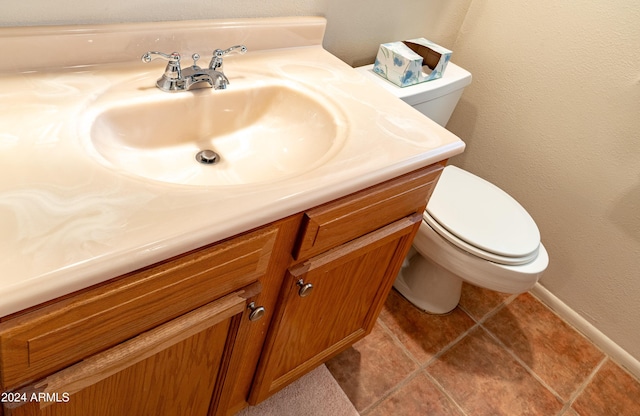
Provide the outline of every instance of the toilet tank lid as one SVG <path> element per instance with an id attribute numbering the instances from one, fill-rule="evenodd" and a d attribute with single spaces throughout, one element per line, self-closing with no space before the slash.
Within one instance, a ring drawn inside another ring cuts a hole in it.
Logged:
<path id="1" fill-rule="evenodd" d="M 472 78 L 471 73 L 449 61 L 443 75 L 441 78 L 405 87 L 400 87 L 373 72 L 373 65 L 369 65 L 355 68 L 368 79 L 379 85 L 399 98 L 411 105 L 415 105 L 427 101 L 429 101 L 463 88 L 470 84 Z"/>
<path id="2" fill-rule="evenodd" d="M 449 232 L 470 245 L 497 255 L 513 258 L 527 257 L 537 250 L 540 244 L 540 235 L 537 225 L 529 214 L 515 199 L 493 184 L 462 169 L 449 165 L 444 169 L 427 206 L 427 213 Z"/>

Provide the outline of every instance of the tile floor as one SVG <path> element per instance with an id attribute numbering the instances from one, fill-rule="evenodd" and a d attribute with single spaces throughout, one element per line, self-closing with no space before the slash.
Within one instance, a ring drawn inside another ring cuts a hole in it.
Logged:
<path id="1" fill-rule="evenodd" d="M 506 295 L 465 285 L 459 307 L 446 316 L 435 316 L 420 312 L 393 290 L 375 327 L 370 335 L 327 363 L 328 368 L 362 416 L 405 415 L 442 415 L 489 416 L 504 415 L 613 416 L 640 415 L 640 383 L 530 294 Z"/>

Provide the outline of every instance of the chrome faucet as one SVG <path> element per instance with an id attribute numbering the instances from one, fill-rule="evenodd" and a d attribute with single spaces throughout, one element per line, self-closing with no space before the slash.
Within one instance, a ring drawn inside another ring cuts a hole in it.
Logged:
<path id="1" fill-rule="evenodd" d="M 213 56 L 210 62 L 208 69 L 204 69 L 196 65 L 201 56 L 195 52 L 192 56 L 193 65 L 187 68 L 181 68 L 181 57 L 179 53 L 175 52 L 168 54 L 151 51 L 145 53 L 141 58 L 144 63 L 150 62 L 156 58 L 161 58 L 168 61 L 167 65 L 163 74 L 156 82 L 156 86 L 160 89 L 167 92 L 188 91 L 194 89 L 203 88 L 226 89 L 229 81 L 223 70 L 223 57 L 233 53 L 245 54 L 247 50 L 246 46 L 242 45 L 237 45 L 225 50 L 217 49 L 213 52 Z"/>
<path id="2" fill-rule="evenodd" d="M 243 54 L 247 52 L 247 47 L 243 45 L 236 45 L 225 50 L 217 49 L 213 51 L 213 56 L 211 60 L 209 65 L 209 69 L 218 71 L 222 73 L 223 71 L 223 57 L 234 53 Z"/>

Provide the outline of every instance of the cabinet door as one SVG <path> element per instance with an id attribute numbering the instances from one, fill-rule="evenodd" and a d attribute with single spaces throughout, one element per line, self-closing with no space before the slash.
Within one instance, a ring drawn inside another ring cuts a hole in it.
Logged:
<path id="1" fill-rule="evenodd" d="M 421 215 L 415 214 L 390 224 L 378 230 L 308 260 L 289 269 L 283 287 L 282 301 L 272 324 L 272 331 L 265 347 L 250 402 L 257 403 L 359 340 L 371 331 L 421 220 Z M 314 285 L 311 293 L 303 297 L 308 291 L 308 284 Z"/>
<path id="2" fill-rule="evenodd" d="M 239 323 L 246 306 L 244 291 L 238 291 L 208 304 L 60 371 L 13 393 L 14 403 L 4 403 L 4 416 L 31 415 L 70 415 L 114 416 L 133 415 L 140 416 L 207 415 L 211 405 L 213 410 L 226 374 L 229 353 L 233 345 Z"/>

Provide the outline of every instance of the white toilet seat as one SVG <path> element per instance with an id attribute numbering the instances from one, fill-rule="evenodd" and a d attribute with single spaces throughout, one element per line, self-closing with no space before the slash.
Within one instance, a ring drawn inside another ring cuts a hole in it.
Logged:
<path id="1" fill-rule="evenodd" d="M 524 208 L 512 197 L 494 185 L 468 172 L 453 166 L 446 166 L 423 215 L 424 221 L 439 235 L 455 246 L 480 258 L 504 265 L 518 265 L 527 264 L 537 257 L 540 245 L 540 233 L 534 221 Z"/>
<path id="2" fill-rule="evenodd" d="M 513 257 L 503 256 L 483 250 L 468 243 L 452 234 L 425 211 L 423 214 L 423 220 L 439 235 L 457 247 L 466 251 L 469 253 L 485 260 L 491 261 L 498 264 L 509 265 L 518 265 L 527 264 L 537 257 L 539 249 L 539 246 L 530 254 L 520 257 Z"/>

